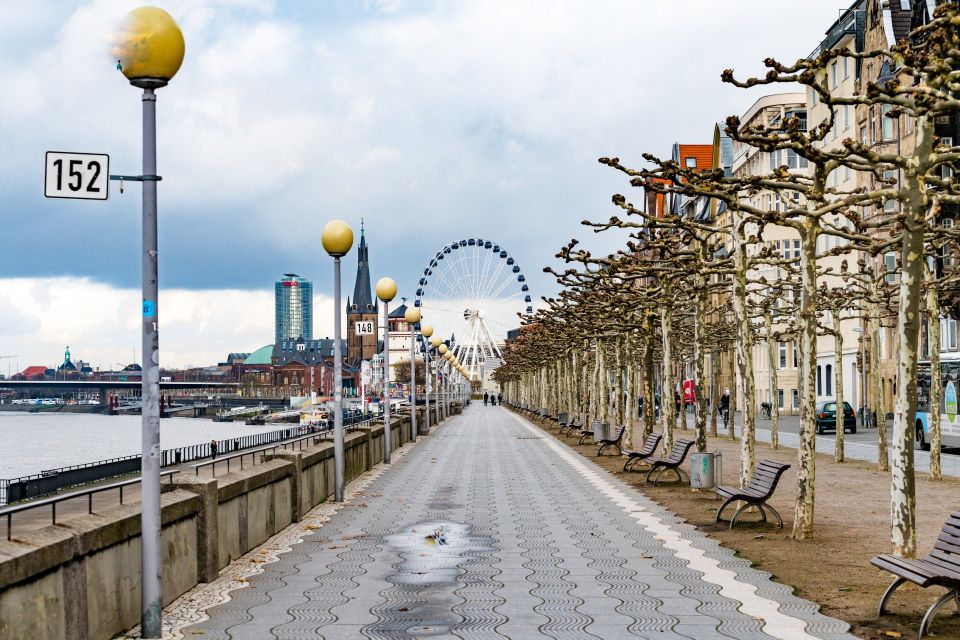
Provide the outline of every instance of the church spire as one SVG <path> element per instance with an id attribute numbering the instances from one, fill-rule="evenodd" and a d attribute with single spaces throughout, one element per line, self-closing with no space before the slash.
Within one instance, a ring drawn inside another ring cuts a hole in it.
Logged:
<path id="1" fill-rule="evenodd" d="M 364 221 L 361 220 L 361 236 L 358 248 L 358 262 L 357 273 L 352 304 L 348 306 L 348 313 L 374 313 L 377 307 L 372 297 L 368 257 L 368 247 L 366 242 Z"/>

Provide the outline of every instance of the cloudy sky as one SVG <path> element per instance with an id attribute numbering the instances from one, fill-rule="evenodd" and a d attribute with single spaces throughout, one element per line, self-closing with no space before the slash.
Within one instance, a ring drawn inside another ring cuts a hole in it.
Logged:
<path id="1" fill-rule="evenodd" d="M 610 195 L 628 189 L 621 178 L 595 161 L 608 154 L 636 163 L 644 150 L 667 155 L 673 142 L 709 142 L 714 122 L 747 109 L 758 95 L 730 88 L 718 81 L 723 67 L 756 74 L 768 54 L 790 60 L 811 52 L 844 5 L 843 1 L 709 0 L 538 1 L 450 0 L 171 0 L 161 3 L 181 24 L 187 44 L 185 63 L 171 85 L 158 93 L 160 199 L 161 363 L 167 366 L 214 363 L 231 351 L 250 351 L 273 340 L 273 281 L 284 272 L 294 271 L 316 282 L 315 335 L 329 335 L 331 265 L 320 244 L 320 230 L 330 218 L 367 223 L 372 276 L 391 275 L 410 296 L 425 265 L 443 245 L 461 238 L 490 238 L 511 252 L 526 275 L 535 298 L 556 289 L 542 271 L 561 245 L 575 236 L 597 251 L 610 251 L 621 239 L 594 235 L 578 221 L 611 215 Z M 108 203 L 43 199 L 43 152 L 57 150 L 110 153 L 112 173 L 140 173 L 140 101 L 107 54 L 110 33 L 136 2 L 124 0 L 34 0 L 0 12 L 0 141 L 0 357 L 0 373 L 34 364 L 55 364 L 68 344 L 76 356 L 104 368 L 139 357 L 139 187 L 130 184 L 123 195 L 113 185 Z M 352 290 L 355 255 L 345 258 L 345 291 Z"/>

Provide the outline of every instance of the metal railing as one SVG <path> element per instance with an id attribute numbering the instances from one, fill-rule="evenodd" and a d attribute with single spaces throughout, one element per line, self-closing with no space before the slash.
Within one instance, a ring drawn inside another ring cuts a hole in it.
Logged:
<path id="1" fill-rule="evenodd" d="M 302 450 L 305 443 L 312 439 L 325 440 L 328 435 L 332 436 L 332 428 L 316 430 L 299 437 L 249 451 L 243 451 L 231 455 L 221 456 L 202 462 L 191 467 L 195 471 L 195 475 L 199 475 L 201 468 L 211 467 L 211 475 L 216 476 L 216 464 L 226 462 L 226 470 L 229 474 L 231 467 L 231 461 L 239 460 L 240 470 L 244 469 L 244 457 L 251 456 L 252 464 L 256 465 L 256 455 L 265 453 L 269 451 L 275 453 L 277 449 L 290 450 Z M 363 426 L 367 426 L 383 417 L 372 417 L 344 425 L 345 433 Z"/>
<path id="2" fill-rule="evenodd" d="M 51 524 L 56 525 L 56 507 L 59 503 L 84 497 L 88 500 L 88 514 L 93 513 L 93 495 L 99 493 L 115 490 L 119 490 L 119 504 L 123 505 L 123 488 L 131 485 L 140 483 L 140 477 L 129 480 L 70 493 L 41 500 L 33 501 L 19 505 L 0 509 L 0 518 L 5 517 L 7 522 L 7 533 L 6 537 L 8 541 L 12 539 L 12 522 L 14 514 L 49 506 L 51 507 Z M 180 471 L 174 470 L 161 473 L 161 483 L 164 476 L 171 478 Z"/>

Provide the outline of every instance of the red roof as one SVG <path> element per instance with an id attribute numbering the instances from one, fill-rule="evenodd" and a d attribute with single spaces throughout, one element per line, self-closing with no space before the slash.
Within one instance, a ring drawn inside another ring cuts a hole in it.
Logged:
<path id="1" fill-rule="evenodd" d="M 22 372 L 22 376 L 26 379 L 37 378 L 42 378 L 48 367 L 40 365 L 41 366 L 29 366 Z"/>
<path id="2" fill-rule="evenodd" d="M 687 167 L 687 158 L 693 158 L 696 162 L 695 166 L 698 170 L 713 169 L 713 144 L 679 144 L 679 161 L 682 167 Z"/>

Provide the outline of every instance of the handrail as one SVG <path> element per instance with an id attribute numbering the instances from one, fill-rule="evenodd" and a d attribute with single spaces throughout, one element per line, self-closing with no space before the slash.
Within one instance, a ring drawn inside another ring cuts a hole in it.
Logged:
<path id="1" fill-rule="evenodd" d="M 12 516 L 17 513 L 47 506 L 51 506 L 51 524 L 56 525 L 56 504 L 84 496 L 88 497 L 88 514 L 92 513 L 93 501 L 92 496 L 97 493 L 104 492 L 119 488 L 119 503 L 123 505 L 123 487 L 142 482 L 140 477 L 133 479 L 53 497 L 29 502 L 14 506 L 0 509 L 0 517 L 7 517 L 7 541 L 11 540 L 12 534 Z M 164 476 L 170 477 L 172 482 L 172 476 L 180 472 L 178 470 L 161 472 L 161 483 Z"/>

